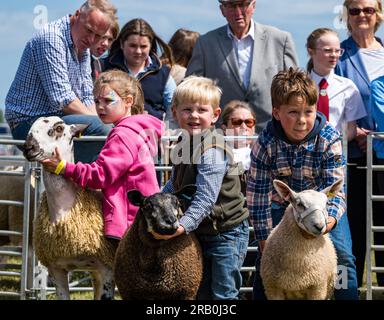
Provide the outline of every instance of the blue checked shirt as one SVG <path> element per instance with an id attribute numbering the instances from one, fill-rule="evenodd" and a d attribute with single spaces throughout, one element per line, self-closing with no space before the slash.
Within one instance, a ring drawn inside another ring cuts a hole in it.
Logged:
<path id="1" fill-rule="evenodd" d="M 272 202 L 285 207 L 284 201 L 273 188 L 273 179 L 280 179 L 297 192 L 308 189 L 321 190 L 343 177 L 346 163 L 342 153 L 342 143 L 340 133 L 327 123 L 317 136 L 299 145 L 291 145 L 276 137 L 266 129 L 261 133 L 252 150 L 251 157 L 251 165 L 247 185 L 247 204 L 254 227 L 256 240 L 266 240 L 272 229 L 271 206 Z M 336 196 L 328 200 L 328 214 L 339 220 L 345 210 L 345 195 L 341 190 Z"/>
<path id="2" fill-rule="evenodd" d="M 32 38 L 26 45 L 14 80 L 5 100 L 5 117 L 12 130 L 19 123 L 41 115 L 55 114 L 59 116 L 63 115 L 63 108 L 77 98 L 88 107 L 94 103 L 92 91 L 93 87 L 91 75 L 90 56 L 89 49 L 78 59 L 70 33 L 70 19 L 68 15 L 47 25 Z"/>
<path id="3" fill-rule="evenodd" d="M 218 198 L 221 188 L 223 180 L 227 170 L 227 162 L 224 158 L 224 154 L 222 150 L 217 148 L 210 148 L 203 153 L 200 160 L 197 161 L 197 170 L 196 185 L 197 189 L 191 204 L 180 219 L 180 224 L 184 227 L 187 234 L 196 229 L 203 220 L 206 217 L 211 213 Z M 174 176 L 172 171 L 171 177 L 167 182 L 162 191 L 163 192 L 175 192 L 172 182 Z"/>

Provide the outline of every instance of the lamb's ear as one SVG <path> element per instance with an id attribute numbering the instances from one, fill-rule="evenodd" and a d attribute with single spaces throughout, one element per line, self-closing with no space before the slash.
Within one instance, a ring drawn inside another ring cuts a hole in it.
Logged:
<path id="1" fill-rule="evenodd" d="M 72 135 L 73 136 L 80 137 L 83 132 L 88 128 L 90 124 L 74 124 L 70 126 L 70 131 Z"/>
<path id="2" fill-rule="evenodd" d="M 322 190 L 321 192 L 326 194 L 328 198 L 332 198 L 341 190 L 343 186 L 343 182 L 344 182 L 342 178 L 340 178 L 330 186 Z"/>
<path id="3" fill-rule="evenodd" d="M 291 203 L 295 197 L 296 193 L 294 191 L 290 189 L 288 185 L 287 185 L 283 182 L 279 180 L 275 179 L 273 182 L 274 187 L 278 193 L 285 201 L 289 201 Z"/>
<path id="4" fill-rule="evenodd" d="M 143 202 L 146 197 L 143 196 L 139 190 L 131 190 L 127 192 L 127 196 L 129 200 L 133 205 L 137 206 L 141 206 Z"/>

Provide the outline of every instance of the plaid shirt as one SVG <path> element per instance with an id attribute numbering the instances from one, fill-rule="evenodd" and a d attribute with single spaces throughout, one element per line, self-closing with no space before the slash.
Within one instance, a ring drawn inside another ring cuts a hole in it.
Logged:
<path id="1" fill-rule="evenodd" d="M 70 17 L 66 16 L 47 25 L 28 42 L 24 50 L 15 78 L 7 95 L 5 103 L 5 117 L 12 130 L 19 123 L 38 116 L 51 114 L 62 115 L 64 107 L 77 98 L 89 107 L 94 103 L 92 91 L 93 87 L 91 75 L 90 58 L 89 50 L 85 51 L 79 60 L 77 56 L 70 32 Z"/>
<path id="2" fill-rule="evenodd" d="M 297 192 L 308 189 L 322 190 L 344 176 L 345 160 L 342 154 L 342 143 L 340 133 L 327 123 L 316 136 L 301 144 L 297 145 L 289 144 L 273 135 L 269 130 L 265 128 L 254 145 L 251 155 L 251 166 L 247 186 L 247 204 L 255 230 L 255 236 L 257 240 L 266 240 L 272 229 L 271 204 L 276 203 L 283 207 L 287 205 L 274 189 L 272 183 L 275 178 L 284 182 Z M 334 197 L 328 200 L 328 214 L 339 220 L 345 210 L 345 194 L 341 191 Z"/>

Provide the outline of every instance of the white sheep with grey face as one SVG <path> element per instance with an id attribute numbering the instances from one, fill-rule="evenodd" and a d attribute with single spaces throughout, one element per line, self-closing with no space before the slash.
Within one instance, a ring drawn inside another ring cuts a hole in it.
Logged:
<path id="1" fill-rule="evenodd" d="M 286 209 L 282 219 L 267 238 L 261 258 L 260 273 L 268 299 L 277 299 L 281 300 L 294 299 L 322 300 L 331 298 L 334 289 L 337 267 L 337 258 L 335 249 L 329 235 L 325 233 L 328 218 L 327 207 L 328 198 L 334 197 L 341 189 L 343 185 L 343 178 L 320 192 L 315 190 L 307 190 L 296 193 L 284 183 L 274 179 L 273 184 L 276 190 L 282 198 L 290 203 Z"/>
<path id="2" fill-rule="evenodd" d="M 114 283 L 112 267 L 114 256 L 114 251 L 103 235 L 103 222 L 100 198 L 91 190 L 83 190 L 70 180 L 44 170 L 43 175 L 45 190 L 41 197 L 39 211 L 34 222 L 33 239 L 37 258 L 47 267 L 50 275 L 56 287 L 56 292 L 59 299 L 69 299 L 68 276 L 68 271 L 75 270 L 90 270 L 94 281 L 94 299 L 112 299 L 114 295 Z M 88 126 L 83 124 L 66 125 L 59 117 L 42 117 L 35 121 L 28 134 L 24 147 L 24 156 L 30 161 L 40 161 L 54 155 L 55 148 L 59 147 L 63 159 L 73 162 L 73 138 L 83 131 Z"/>
<path id="3" fill-rule="evenodd" d="M 295 192 L 284 183 L 278 180 L 274 180 L 273 184 L 276 190 L 282 198 L 290 203 L 296 223 L 302 230 L 315 237 L 323 234 L 326 228 L 328 217 L 327 207 L 328 198 L 326 194 L 327 190 L 320 192 L 313 190 L 305 190 L 299 193 Z"/>

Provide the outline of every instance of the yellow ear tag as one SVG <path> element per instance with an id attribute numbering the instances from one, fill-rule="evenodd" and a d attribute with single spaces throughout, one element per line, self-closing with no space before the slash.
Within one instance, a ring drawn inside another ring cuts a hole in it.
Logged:
<path id="1" fill-rule="evenodd" d="M 328 192 L 327 194 L 327 198 L 329 199 L 335 197 L 336 195 L 336 194 L 332 192 Z"/>
<path id="2" fill-rule="evenodd" d="M 81 132 L 80 131 L 77 137 L 77 138 L 81 138 L 82 136 Z"/>

